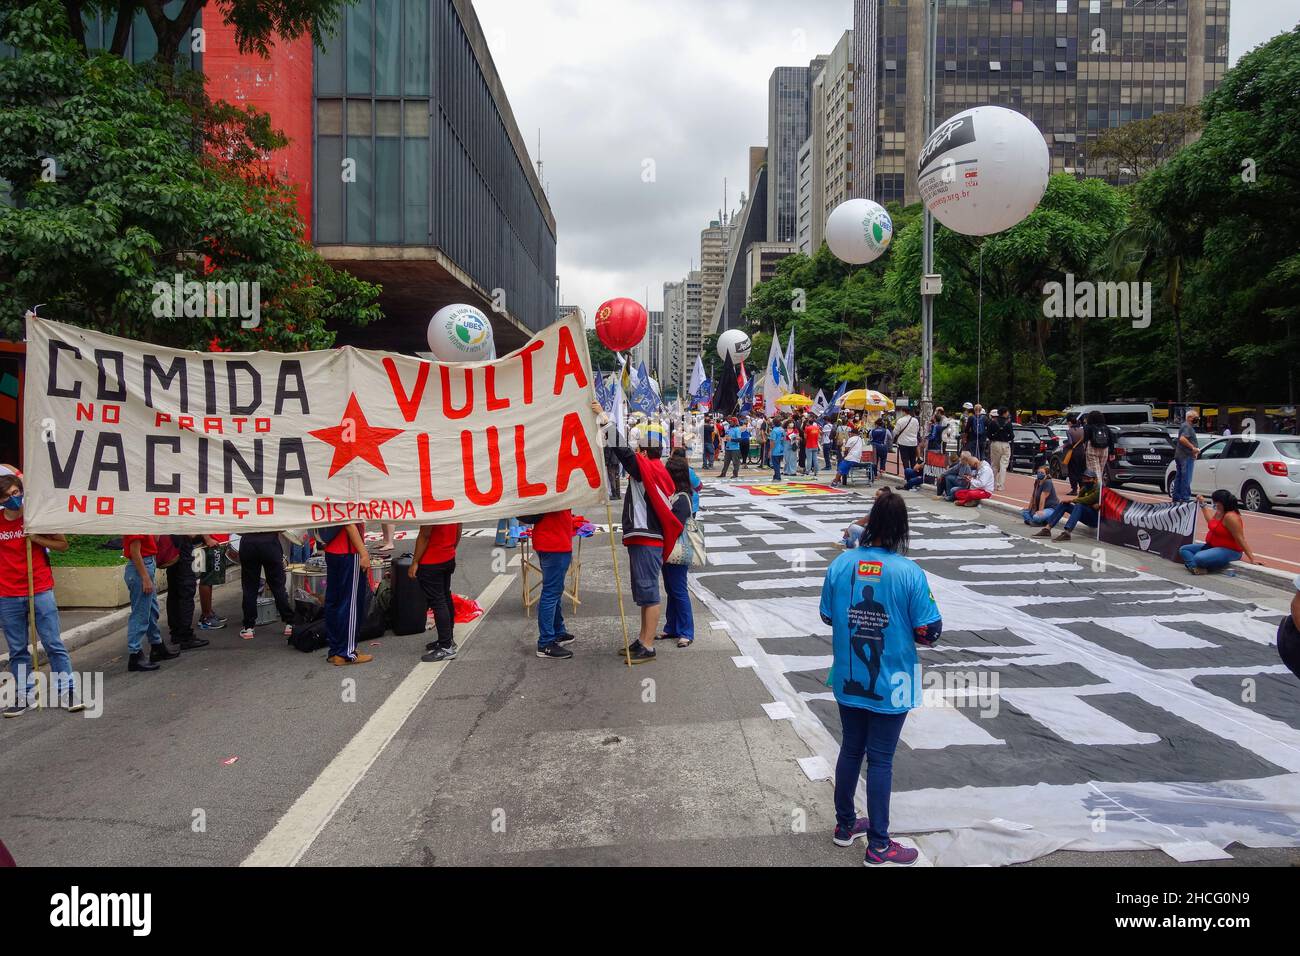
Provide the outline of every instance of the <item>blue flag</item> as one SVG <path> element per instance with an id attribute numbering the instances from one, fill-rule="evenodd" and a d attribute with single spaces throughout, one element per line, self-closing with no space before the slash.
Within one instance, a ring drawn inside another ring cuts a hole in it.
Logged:
<path id="1" fill-rule="evenodd" d="M 634 377 L 632 391 L 629 397 L 630 404 L 633 409 L 649 416 L 655 415 L 659 409 L 660 400 L 643 362 L 639 366 Z"/>
<path id="2" fill-rule="evenodd" d="M 750 378 L 739 394 L 738 399 L 741 412 L 747 414 L 752 413 L 754 400 L 754 388 L 755 378 Z"/>
<path id="3" fill-rule="evenodd" d="M 847 381 L 840 383 L 831 401 L 829 408 L 829 413 L 833 415 L 839 413 L 839 404 L 846 391 Z"/>
<path id="4" fill-rule="evenodd" d="M 598 401 L 607 414 L 612 413 L 614 397 L 613 391 L 609 385 L 604 374 L 597 373 L 594 377 L 594 384 Z"/>

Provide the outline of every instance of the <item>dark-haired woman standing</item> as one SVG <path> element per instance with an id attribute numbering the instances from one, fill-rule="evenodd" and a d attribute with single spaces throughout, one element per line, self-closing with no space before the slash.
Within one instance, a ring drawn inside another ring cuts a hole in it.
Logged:
<path id="1" fill-rule="evenodd" d="M 1239 502 L 1233 494 L 1221 489 L 1212 493 L 1213 508 L 1207 507 L 1205 499 L 1198 495 L 1196 500 L 1207 523 L 1207 536 L 1204 542 L 1187 545 L 1180 548 L 1180 554 L 1188 570 L 1195 574 L 1202 575 L 1217 570 L 1221 570 L 1234 561 L 1240 560 L 1244 554 L 1251 564 L 1261 564 L 1250 549 L 1245 537 L 1243 520 L 1239 512 Z"/>
<path id="2" fill-rule="evenodd" d="M 835 800 L 837 824 L 832 838 L 838 846 L 850 846 L 857 838 L 868 841 L 863 865 L 908 865 L 916 861 L 919 852 L 890 840 L 888 830 L 893 758 L 907 712 L 922 703 L 916 645 L 934 646 L 943 625 L 925 573 L 904 555 L 908 539 L 907 507 L 901 495 L 889 494 L 876 498 L 861 537 L 862 545 L 840 555 L 828 568 L 823 585 L 820 609 L 822 620 L 833 627 L 833 663 L 830 681 L 838 704 L 843 738 L 836 767 Z M 854 798 L 865 754 L 867 765 L 868 818 L 856 817 Z"/>

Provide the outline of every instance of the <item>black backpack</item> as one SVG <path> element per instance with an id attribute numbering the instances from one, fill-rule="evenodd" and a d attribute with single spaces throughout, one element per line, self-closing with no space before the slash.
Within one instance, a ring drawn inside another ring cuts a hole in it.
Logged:
<path id="1" fill-rule="evenodd" d="M 1111 434 L 1107 425 L 1092 425 L 1088 427 L 1089 441 L 1092 447 L 1097 448 L 1108 448 L 1111 442 Z"/>
<path id="2" fill-rule="evenodd" d="M 296 650 L 307 653 L 326 647 L 328 643 L 325 632 L 325 620 L 323 616 L 318 619 L 293 625 L 291 634 L 288 641 Z"/>

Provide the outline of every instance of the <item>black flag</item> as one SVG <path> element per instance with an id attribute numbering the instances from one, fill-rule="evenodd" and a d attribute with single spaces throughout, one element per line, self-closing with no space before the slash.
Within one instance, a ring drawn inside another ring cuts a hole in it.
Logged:
<path id="1" fill-rule="evenodd" d="M 716 413 L 729 416 L 735 414 L 738 394 L 737 372 L 729 354 L 725 360 L 724 368 L 714 390 L 713 402 L 711 408 Z"/>

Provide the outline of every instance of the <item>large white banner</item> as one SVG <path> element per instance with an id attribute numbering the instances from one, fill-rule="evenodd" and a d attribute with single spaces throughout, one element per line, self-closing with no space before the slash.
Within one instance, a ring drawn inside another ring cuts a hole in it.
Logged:
<path id="1" fill-rule="evenodd" d="M 200 353 L 155 346 L 39 319 L 29 319 L 25 409 L 25 522 L 32 532 L 133 533 L 254 531 L 320 526 L 361 520 L 439 523 L 486 519 L 602 503 L 605 481 L 585 333 L 579 317 L 571 316 L 533 337 L 526 346 L 494 362 L 445 364 L 394 354 L 346 348 L 300 353 Z"/>

